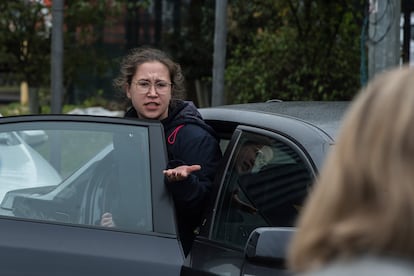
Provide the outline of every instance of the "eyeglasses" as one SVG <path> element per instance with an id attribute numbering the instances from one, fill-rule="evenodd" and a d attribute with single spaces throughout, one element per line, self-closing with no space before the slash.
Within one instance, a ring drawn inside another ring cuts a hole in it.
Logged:
<path id="1" fill-rule="evenodd" d="M 138 80 L 138 81 L 134 83 L 137 89 L 137 92 L 141 94 L 147 94 L 150 90 L 153 85 L 155 89 L 155 90 L 158 94 L 163 95 L 167 93 L 172 85 L 173 84 L 165 81 L 158 81 L 154 83 L 144 80 Z"/>

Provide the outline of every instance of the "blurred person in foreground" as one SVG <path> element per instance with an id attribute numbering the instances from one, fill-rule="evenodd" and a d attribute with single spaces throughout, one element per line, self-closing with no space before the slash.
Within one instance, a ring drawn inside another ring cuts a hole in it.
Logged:
<path id="1" fill-rule="evenodd" d="M 370 82 L 366 88 L 359 93 L 347 113 L 340 130 L 336 144 L 329 154 L 315 186 L 308 199 L 298 222 L 298 231 L 293 237 L 288 256 L 288 267 L 294 272 L 311 275 L 414 275 L 414 104 L 414 69 L 402 67 L 383 73 Z"/>

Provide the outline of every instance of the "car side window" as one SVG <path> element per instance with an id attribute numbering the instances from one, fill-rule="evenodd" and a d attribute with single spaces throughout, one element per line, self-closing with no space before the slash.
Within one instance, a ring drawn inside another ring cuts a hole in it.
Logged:
<path id="1" fill-rule="evenodd" d="M 43 127 L 21 131 L 0 132 L 0 215 L 41 221 L 99 227 L 102 214 L 109 211 L 114 217 L 115 228 L 130 231 L 152 231 L 151 189 L 150 180 L 149 141 L 147 128 L 105 124 L 71 123 L 70 127 L 65 129 L 58 124 L 49 124 L 45 123 Z"/>
<path id="2" fill-rule="evenodd" d="M 231 162 L 220 193 L 218 209 L 213 228 L 213 239 L 235 247 L 243 248 L 248 237 L 255 228 L 268 226 L 279 227 L 288 227 L 293 225 L 302 205 L 303 201 L 307 194 L 313 178 L 313 172 L 294 147 L 282 139 L 277 139 L 244 131 L 235 148 Z"/>

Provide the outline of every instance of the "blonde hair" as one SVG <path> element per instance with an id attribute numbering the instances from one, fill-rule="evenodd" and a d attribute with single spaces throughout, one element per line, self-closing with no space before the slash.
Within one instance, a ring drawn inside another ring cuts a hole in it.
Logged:
<path id="1" fill-rule="evenodd" d="M 336 144 L 328 155 L 323 168 L 298 221 L 298 231 L 293 238 L 288 257 L 288 265 L 293 271 L 300 272 L 316 269 L 333 260 L 367 254 L 402 256 L 410 258 L 414 258 L 414 69 L 404 67 L 383 73 L 369 83 L 367 87 L 359 93 L 345 116 Z"/>

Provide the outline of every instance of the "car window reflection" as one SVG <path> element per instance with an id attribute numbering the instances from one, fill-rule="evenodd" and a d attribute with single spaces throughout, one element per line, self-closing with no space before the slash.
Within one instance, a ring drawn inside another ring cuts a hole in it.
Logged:
<path id="1" fill-rule="evenodd" d="M 1 202 L 0 215 L 34 220 L 100 227 L 100 218 L 104 212 L 113 212 L 117 218 L 117 230 L 136 231 L 153 231 L 152 222 L 148 128 L 102 124 L 73 124 L 69 127 L 62 125 L 45 123 L 44 128 L 33 128 L 25 132 L 0 132 L 0 141 L 7 141 L 0 144 L 0 190 Z"/>
<path id="2" fill-rule="evenodd" d="M 223 191 L 220 196 L 217 216 L 214 224 L 213 237 L 217 240 L 243 249 L 248 237 L 255 228 L 268 226 L 283 227 L 293 226 L 295 220 L 312 181 L 312 172 L 294 149 L 282 141 L 256 134 L 245 132 L 241 137 L 236 148 L 229 170 L 225 178 Z"/>

